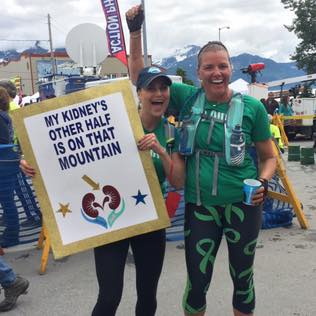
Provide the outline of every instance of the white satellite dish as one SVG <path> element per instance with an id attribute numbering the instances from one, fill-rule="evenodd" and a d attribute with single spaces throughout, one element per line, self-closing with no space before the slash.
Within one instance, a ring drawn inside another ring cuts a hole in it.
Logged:
<path id="1" fill-rule="evenodd" d="M 86 67 L 92 67 L 95 69 L 108 55 L 109 50 L 108 49 L 107 39 L 105 30 L 97 25 L 90 23 L 84 23 L 76 26 L 69 32 L 66 38 L 66 50 L 70 58 L 76 62 L 82 69 Z"/>

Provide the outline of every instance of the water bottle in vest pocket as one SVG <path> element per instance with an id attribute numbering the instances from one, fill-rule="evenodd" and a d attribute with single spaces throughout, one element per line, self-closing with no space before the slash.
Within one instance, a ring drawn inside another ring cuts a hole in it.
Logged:
<path id="1" fill-rule="evenodd" d="M 179 153 L 182 155 L 188 156 L 193 154 L 194 152 L 195 139 L 196 129 L 196 124 L 194 124 L 194 121 L 189 119 L 182 122 L 182 126 L 180 127 L 179 134 L 180 139 L 179 146 Z"/>
<path id="2" fill-rule="evenodd" d="M 239 166 L 243 163 L 245 155 L 245 137 L 244 133 L 243 133 L 240 125 L 236 125 L 232 130 L 230 138 L 230 165 L 235 166 Z"/>

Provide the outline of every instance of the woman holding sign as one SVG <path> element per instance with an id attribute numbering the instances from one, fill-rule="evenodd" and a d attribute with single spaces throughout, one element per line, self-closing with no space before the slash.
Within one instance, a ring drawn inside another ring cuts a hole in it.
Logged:
<path id="1" fill-rule="evenodd" d="M 91 316 L 114 316 L 120 302 L 123 289 L 124 269 L 129 247 L 131 246 L 134 257 L 136 272 L 137 301 L 135 311 L 135 316 L 151 316 L 155 315 L 157 304 L 156 295 L 158 283 L 162 268 L 164 258 L 166 237 L 165 236 L 165 229 L 140 235 L 110 244 L 95 248 L 95 258 L 96 270 L 99 286 L 99 296 Z M 184 183 L 184 163 L 181 157 L 175 152 L 176 147 L 170 142 L 171 126 L 163 117 L 169 102 L 171 79 L 155 67 L 146 67 L 138 74 L 136 84 L 138 97 L 141 104 L 140 117 L 146 135 L 138 143 L 138 149 L 143 150 L 150 150 L 162 191 L 164 192 L 164 184 L 167 177 L 171 185 L 179 189 Z"/>
<path id="2" fill-rule="evenodd" d="M 93 316 L 114 316 L 121 300 L 123 288 L 124 270 L 129 247 L 132 248 L 135 264 L 136 274 L 137 301 L 135 315 L 140 316 L 151 316 L 155 315 L 157 303 L 156 298 L 157 287 L 164 259 L 166 238 L 164 229 L 157 231 L 151 232 L 95 248 L 94 252 L 97 278 L 99 286 L 99 293 L 97 301 L 92 313 Z M 172 127 L 163 117 L 169 102 L 169 87 L 172 81 L 156 67 L 143 68 L 137 79 L 137 92 L 141 105 L 140 116 L 145 134 L 138 142 L 138 150 L 150 150 L 159 182 L 163 192 L 166 177 L 172 186 L 179 188 L 184 185 L 184 163 L 181 157 L 175 152 L 175 147 L 169 138 Z M 34 170 L 23 160 L 20 167 L 27 175 L 34 176 Z"/>
<path id="3" fill-rule="evenodd" d="M 137 301 L 135 315 L 140 316 L 151 316 L 155 314 L 157 304 L 156 295 L 158 283 L 163 264 L 165 249 L 165 229 L 144 234 L 110 244 L 95 248 L 95 258 L 96 270 L 99 286 L 99 293 L 98 300 L 91 315 L 96 316 L 107 315 L 114 316 L 120 302 L 123 288 L 124 269 L 129 246 L 131 246 L 134 257 L 136 272 Z M 184 181 L 184 162 L 175 152 L 175 146 L 171 147 L 168 142 L 166 130 L 170 128 L 167 121 L 162 118 L 169 101 L 169 88 L 171 81 L 169 77 L 165 75 L 156 67 L 146 67 L 140 73 L 136 82 L 138 96 L 141 104 L 140 117 L 146 135 L 138 143 L 138 149 L 143 150 L 151 150 L 151 154 L 162 191 L 164 191 L 164 184 L 167 177 L 171 185 L 177 188 L 183 187 Z"/>
<path id="4" fill-rule="evenodd" d="M 186 157 L 185 212 L 185 247 L 188 278 L 183 300 L 184 315 L 204 316 L 206 309 L 206 295 L 211 281 L 216 256 L 223 235 L 225 235 L 228 247 L 230 272 L 234 287 L 233 300 L 233 312 L 235 316 L 252 315 L 255 305 L 255 297 L 253 275 L 253 265 L 257 239 L 261 224 L 261 205 L 267 192 L 268 181 L 274 174 L 276 165 L 266 111 L 259 101 L 249 96 L 242 96 L 233 92 L 228 86 L 232 75 L 232 67 L 227 49 L 221 42 L 209 42 L 199 50 L 197 75 L 201 81 L 202 88 L 173 83 L 170 88 L 170 107 L 178 110 L 181 114 L 182 125 L 179 131 L 180 138 L 179 152 Z M 130 31 L 130 44 L 133 49 L 130 54 L 130 68 L 131 76 L 134 81 L 143 63 L 141 48 L 141 29 L 143 12 L 140 6 L 135 6 L 126 13 Z M 259 176 L 254 163 L 247 150 L 254 142 L 261 164 Z M 253 190 L 245 191 L 246 194 L 251 193 L 243 203 L 243 186 Z"/>

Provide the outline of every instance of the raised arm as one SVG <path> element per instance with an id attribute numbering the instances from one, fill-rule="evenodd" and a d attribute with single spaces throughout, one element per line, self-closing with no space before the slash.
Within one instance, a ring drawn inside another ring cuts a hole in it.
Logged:
<path id="1" fill-rule="evenodd" d="M 135 86 L 137 79 L 140 70 L 144 68 L 144 64 L 142 52 L 142 36 L 141 29 L 144 19 L 144 13 L 143 9 L 141 5 L 138 5 L 133 7 L 126 12 L 126 19 L 130 34 L 130 48 L 129 65 L 130 79 Z"/>

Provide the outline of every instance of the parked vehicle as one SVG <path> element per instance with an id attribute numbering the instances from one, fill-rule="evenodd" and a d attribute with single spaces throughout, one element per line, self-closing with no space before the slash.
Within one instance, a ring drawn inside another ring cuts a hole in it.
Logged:
<path id="1" fill-rule="evenodd" d="M 312 139 L 314 132 L 316 135 L 316 96 L 312 94 L 310 98 L 302 97 L 298 94 L 292 100 L 293 119 L 287 121 L 286 128 L 286 132 L 289 139 L 294 139 L 297 134 L 301 134 L 310 139 Z M 281 93 L 284 85 L 294 83 L 316 80 L 316 74 L 307 75 L 296 77 L 283 79 L 275 81 L 270 82 L 266 83 L 269 88 L 279 86 L 281 87 Z M 298 118 L 295 116 L 305 116 L 302 118 Z"/>

